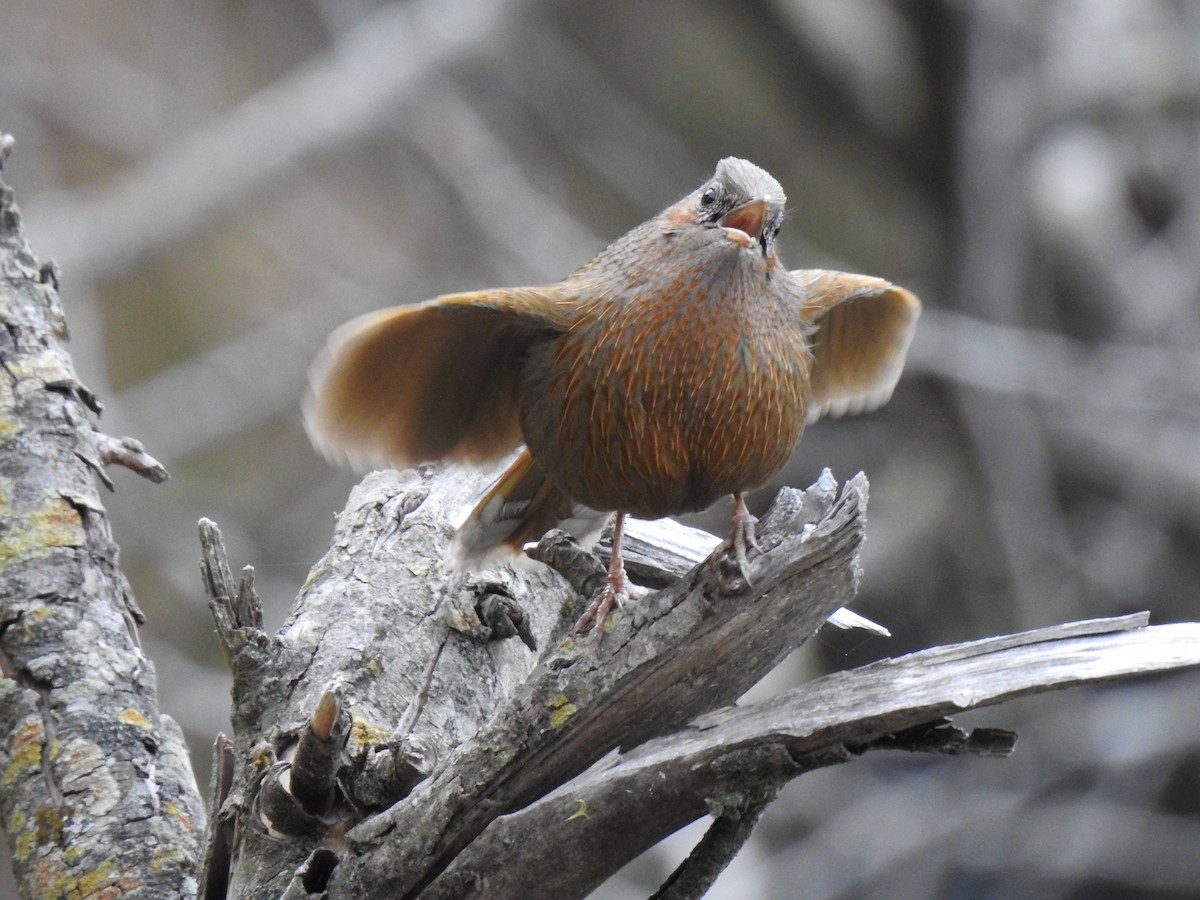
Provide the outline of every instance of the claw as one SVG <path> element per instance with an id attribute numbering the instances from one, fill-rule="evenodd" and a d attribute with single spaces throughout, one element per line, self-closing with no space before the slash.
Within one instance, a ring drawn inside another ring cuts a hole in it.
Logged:
<path id="1" fill-rule="evenodd" d="M 747 585 L 753 584 L 749 574 L 748 549 L 761 553 L 762 549 L 756 538 L 756 529 L 757 519 L 748 511 L 741 493 L 735 493 L 733 497 L 735 506 L 731 521 L 730 533 L 721 548 L 727 553 L 732 551 L 739 571 Z"/>
<path id="2" fill-rule="evenodd" d="M 606 586 L 593 600 L 575 625 L 572 634 L 579 635 L 594 626 L 598 634 L 603 632 L 604 621 L 614 606 L 621 610 L 625 600 L 629 599 L 628 584 L 621 553 L 624 513 L 618 512 L 613 526 L 612 552 Z"/>
<path id="3" fill-rule="evenodd" d="M 752 585 L 752 580 L 749 573 L 748 555 L 750 548 L 761 553 L 762 549 L 756 538 L 756 527 L 757 519 L 748 510 L 740 493 L 733 494 L 735 506 L 731 521 L 730 533 L 721 546 L 720 551 L 727 560 L 731 553 L 739 573 L 747 586 Z"/>
<path id="4" fill-rule="evenodd" d="M 573 634 L 578 635 L 583 633 L 594 624 L 597 633 L 602 633 L 605 620 L 615 605 L 618 609 L 623 608 L 623 601 L 628 598 L 628 594 L 624 587 L 614 587 L 610 582 L 595 598 L 578 621 L 573 630 Z"/>

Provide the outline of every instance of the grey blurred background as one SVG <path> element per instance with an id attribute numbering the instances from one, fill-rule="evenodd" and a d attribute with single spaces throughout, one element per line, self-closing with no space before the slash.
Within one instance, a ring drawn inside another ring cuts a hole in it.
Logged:
<path id="1" fill-rule="evenodd" d="M 873 485 L 860 611 L 891 627 L 893 639 L 827 633 L 782 666 L 756 696 L 822 673 L 935 644 L 1149 608 L 1158 622 L 1200 618 L 1200 5 L 1186 0 L 757 0 L 735 3 L 652 0 L 460 0 L 149 3 L 132 0 L 5 0 L 0 8 L 0 127 L 18 139 L 7 169 L 37 254 L 58 260 L 78 373 L 106 401 L 105 430 L 140 437 L 174 476 L 159 488 L 119 471 L 108 505 L 125 568 L 149 617 L 143 641 L 158 666 L 162 706 L 185 725 L 203 782 L 214 735 L 226 727 L 228 681 L 198 581 L 196 519 L 218 520 L 235 564 L 255 564 L 270 624 L 278 625 L 325 542 L 353 480 L 311 452 L 297 412 L 308 365 L 330 330 L 354 314 L 447 291 L 554 280 L 700 182 L 722 155 L 744 155 L 777 176 L 791 199 L 781 254 L 791 266 L 831 266 L 883 276 L 918 291 L 927 304 L 905 377 L 885 410 L 812 428 L 780 483 L 806 486 L 828 465 L 843 479 L 863 468 Z M 1016 728 L 1022 739 L 1011 760 L 935 759 L 882 753 L 789 785 L 711 897 L 1192 897 L 1200 895 L 1200 679 L 1193 675 L 1044 697 L 962 717 L 962 722 Z M 609 898 L 647 895 L 700 835 L 701 824 L 649 852 L 601 890 Z M 729 511 L 721 506 L 697 523 L 720 530 Z"/>

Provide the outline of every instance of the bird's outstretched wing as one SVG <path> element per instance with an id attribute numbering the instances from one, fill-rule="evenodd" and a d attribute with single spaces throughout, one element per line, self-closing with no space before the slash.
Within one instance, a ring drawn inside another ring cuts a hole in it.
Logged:
<path id="1" fill-rule="evenodd" d="M 568 329 L 572 305 L 560 303 L 559 287 L 543 287 L 480 291 L 442 296 L 422 304 L 394 308 L 362 316 L 337 330 L 311 371 L 311 388 L 303 406 L 306 428 L 315 445 L 332 461 L 346 462 L 358 470 L 445 459 L 482 463 L 510 452 L 520 438 L 517 392 L 521 362 L 532 340 Z"/>
<path id="2" fill-rule="evenodd" d="M 799 270 L 791 273 L 805 285 L 806 297 L 801 314 L 816 328 L 810 340 L 814 358 L 807 411 L 809 423 L 825 415 L 838 416 L 870 410 L 887 401 L 898 381 L 921 307 L 919 299 L 906 289 L 874 277 L 823 270 Z"/>

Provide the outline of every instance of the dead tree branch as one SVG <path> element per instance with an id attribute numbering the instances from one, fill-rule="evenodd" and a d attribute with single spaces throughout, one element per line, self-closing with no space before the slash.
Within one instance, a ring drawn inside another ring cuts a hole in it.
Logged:
<path id="1" fill-rule="evenodd" d="M 569 572 L 576 589 L 548 568 L 524 566 L 465 577 L 440 564 L 451 532 L 446 517 L 479 487 L 479 476 L 429 469 L 371 475 L 352 494 L 326 558 L 314 570 L 282 632 L 270 638 L 228 616 L 221 627 L 233 634 L 238 752 L 250 754 L 233 794 L 243 837 L 243 866 L 234 870 L 231 897 L 301 896 L 327 891 L 329 897 L 583 896 L 628 861 L 666 835 L 706 814 L 716 818 L 709 837 L 663 890 L 663 896 L 698 896 L 735 853 L 753 821 L 782 784 L 807 770 L 847 761 L 871 749 L 1005 755 L 1016 736 L 986 729 L 963 735 L 944 720 L 955 712 L 1045 690 L 1200 664 L 1200 625 L 1145 627 L 1145 616 L 1087 622 L 932 650 L 829 676 L 762 704 L 729 706 L 854 594 L 866 496 L 866 478 L 852 479 L 838 495 L 825 478 L 807 492 L 784 490 L 759 529 L 765 553 L 754 560 L 750 586 L 718 577 L 723 561 L 709 558 L 671 582 L 703 538 L 684 536 L 677 525 L 648 525 L 640 539 L 640 580 L 666 586 L 631 605 L 602 636 L 568 637 L 597 562 L 552 534 L 537 553 Z M 298 745 L 335 686 L 350 728 L 343 748 L 322 775 L 320 791 L 296 785 Z M 539 657 L 515 640 L 497 641 L 478 614 L 489 597 L 524 615 Z M 327 797 L 320 811 L 302 797 Z M 226 575 L 224 594 L 238 593 Z"/>

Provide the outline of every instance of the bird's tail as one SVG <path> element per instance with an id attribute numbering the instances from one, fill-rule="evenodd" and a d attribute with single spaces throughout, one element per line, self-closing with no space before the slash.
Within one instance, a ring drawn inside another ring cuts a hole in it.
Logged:
<path id="1" fill-rule="evenodd" d="M 596 541 L 610 514 L 584 507 L 549 481 L 527 450 L 523 451 L 477 504 L 457 531 L 451 549 L 460 560 L 475 561 L 495 556 L 520 553 L 525 544 L 536 541 L 553 528 L 562 528 L 586 545 Z"/>

